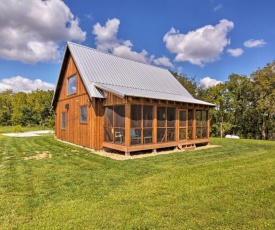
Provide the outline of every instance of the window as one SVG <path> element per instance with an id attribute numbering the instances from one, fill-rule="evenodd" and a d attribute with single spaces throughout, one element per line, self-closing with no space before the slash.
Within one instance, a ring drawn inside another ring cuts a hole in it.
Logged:
<path id="1" fill-rule="evenodd" d="M 87 106 L 84 106 L 80 107 L 80 122 L 83 123 L 87 123 Z"/>
<path id="2" fill-rule="evenodd" d="M 61 127 L 64 131 L 66 128 L 66 114 L 67 113 L 63 112 L 62 112 L 61 116 L 62 114 L 61 119 Z"/>
<path id="3" fill-rule="evenodd" d="M 72 94 L 76 93 L 76 75 L 74 75 L 69 78 L 68 79 L 68 94 Z"/>

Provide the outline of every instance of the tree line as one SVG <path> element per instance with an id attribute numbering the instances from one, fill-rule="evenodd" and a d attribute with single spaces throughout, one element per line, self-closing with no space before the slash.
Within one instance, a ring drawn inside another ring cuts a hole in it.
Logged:
<path id="1" fill-rule="evenodd" d="M 275 62 L 272 62 L 252 73 L 249 77 L 244 75 L 232 74 L 228 77 L 228 81 L 209 88 L 205 88 L 202 86 L 197 86 L 195 79 L 191 79 L 185 76 L 174 73 L 173 74 L 188 91 L 196 98 L 215 104 L 216 106 L 210 113 L 210 135 L 216 137 L 222 137 L 228 134 L 233 134 L 244 138 L 261 139 L 267 140 L 270 139 L 275 140 Z"/>
<path id="2" fill-rule="evenodd" d="M 51 103 L 53 96 L 54 90 L 44 91 L 38 89 L 30 93 L 20 92 L 16 93 L 9 89 L 0 93 L 0 126 L 9 126 L 13 125 L 30 126 L 39 125 L 42 127 L 48 126 L 49 127 L 54 127 L 54 113 L 51 108 Z"/>
<path id="3" fill-rule="evenodd" d="M 210 102 L 217 106 L 210 111 L 210 135 L 216 137 L 222 137 L 228 134 L 234 134 L 244 138 L 263 139 L 275 139 L 275 61 L 255 71 L 249 76 L 235 74 L 231 74 L 226 82 L 207 88 L 200 86 L 196 83 L 195 78 L 189 78 L 185 75 L 172 72 L 174 76 L 195 98 Z M 16 93 L 11 90 L 0 92 L 0 126 L 19 125 L 26 126 L 37 125 L 54 127 L 54 113 L 51 108 L 51 104 L 54 91 L 50 91 L 36 90 L 29 93 L 20 92 Z"/>

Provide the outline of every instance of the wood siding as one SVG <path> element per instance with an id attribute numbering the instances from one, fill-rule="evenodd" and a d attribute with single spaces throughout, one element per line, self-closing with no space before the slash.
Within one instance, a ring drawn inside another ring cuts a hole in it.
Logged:
<path id="1" fill-rule="evenodd" d="M 93 149 L 101 149 L 103 141 L 103 130 L 101 126 L 103 127 L 103 107 L 101 99 L 90 99 L 76 67 L 72 58 L 73 57 L 69 57 L 67 64 L 65 73 L 63 79 L 62 86 L 59 95 L 58 101 L 55 112 L 56 116 L 55 127 L 55 135 L 57 139 Z M 68 95 L 68 78 L 76 74 L 76 93 Z M 80 107 L 87 106 L 87 123 L 80 123 Z M 66 128 L 64 129 L 61 128 L 61 115 L 63 111 L 66 115 Z M 67 110 L 66 105 L 70 106 Z"/>

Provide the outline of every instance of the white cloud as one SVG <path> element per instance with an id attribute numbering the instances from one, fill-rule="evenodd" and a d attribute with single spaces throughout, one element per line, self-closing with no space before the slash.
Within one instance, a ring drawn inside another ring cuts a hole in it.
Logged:
<path id="1" fill-rule="evenodd" d="M 206 87 L 204 88 L 209 88 L 214 86 L 220 83 L 222 83 L 222 82 L 215 79 L 213 79 L 209 77 L 205 77 L 205 78 L 200 79 L 200 81 L 199 81 L 201 86 Z"/>
<path id="2" fill-rule="evenodd" d="M 117 35 L 120 23 L 121 22 L 117 19 L 115 18 L 110 20 L 110 19 L 106 22 L 105 26 L 102 26 L 98 23 L 93 26 L 93 31 L 92 33 L 97 36 L 95 37 L 97 49 L 107 52 L 109 52 L 113 50 L 118 44 Z"/>
<path id="3" fill-rule="evenodd" d="M 0 0 L 0 41 L 0 57 L 11 60 L 18 60 L 27 63 L 31 63 L 55 61 L 59 61 L 61 56 L 59 46 L 59 42 L 66 40 L 74 40 L 83 41 L 86 37 L 86 32 L 82 31 L 79 25 L 79 21 L 71 12 L 67 5 L 63 1 L 37 0 L 20 1 L 18 0 Z"/>
<path id="4" fill-rule="evenodd" d="M 104 26 L 100 25 L 102 24 L 96 23 L 93 27 L 93 31 L 91 32 L 95 35 L 96 45 L 97 49 L 101 50 L 105 52 L 109 52 L 115 55 L 132 60 L 149 64 L 149 63 L 153 63 L 157 65 L 161 65 L 169 67 L 173 66 L 167 57 L 164 56 L 160 58 L 155 59 L 153 55 L 150 57 L 147 56 L 149 55 L 147 51 L 143 49 L 140 53 L 133 50 L 133 43 L 129 40 L 123 40 L 117 38 L 117 34 L 119 29 L 120 20 L 115 18 L 113 19 L 108 19 Z"/>
<path id="5" fill-rule="evenodd" d="M 11 89 L 15 92 L 23 91 L 24 92 L 29 93 L 34 90 L 40 89 L 41 90 L 53 90 L 55 89 L 55 85 L 51 83 L 45 82 L 39 79 L 31 80 L 30 79 L 19 76 L 15 76 L 10 78 L 5 78 L 1 80 L 0 81 L 0 91 L 5 91 L 3 90 Z"/>
<path id="6" fill-rule="evenodd" d="M 237 57 L 243 54 L 243 50 L 241 48 L 238 48 L 234 49 L 227 49 L 227 52 L 232 56 Z"/>
<path id="7" fill-rule="evenodd" d="M 244 46 L 250 48 L 257 47 L 261 47 L 265 45 L 266 43 L 263 39 L 257 40 L 251 39 L 249 40 L 248 40 L 244 42 Z"/>
<path id="8" fill-rule="evenodd" d="M 218 60 L 225 47 L 230 44 L 230 39 L 226 38 L 229 32 L 234 26 L 233 22 L 223 19 L 216 26 L 207 25 L 194 31 L 191 31 L 186 34 L 181 34 L 173 28 L 164 36 L 163 40 L 166 44 L 166 48 L 171 52 L 176 54 L 175 61 L 180 62 L 187 61 L 191 63 L 196 65 L 203 66 L 204 64 Z"/>
<path id="9" fill-rule="evenodd" d="M 221 4 L 217 5 L 215 8 L 214 6 L 214 11 L 217 11 L 222 9 L 224 7 L 222 6 L 224 5 Z"/>
<path id="10" fill-rule="evenodd" d="M 160 65 L 172 68 L 174 68 L 174 65 L 170 62 L 169 58 L 165 57 L 165 56 L 158 58 L 154 59 L 154 56 L 152 56 L 153 60 L 153 63 L 157 65 Z"/>

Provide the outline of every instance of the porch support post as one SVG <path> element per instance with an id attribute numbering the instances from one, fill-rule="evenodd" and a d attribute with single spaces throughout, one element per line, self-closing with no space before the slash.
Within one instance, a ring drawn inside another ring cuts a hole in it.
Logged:
<path id="1" fill-rule="evenodd" d="M 131 119 L 130 115 L 131 111 L 130 113 L 131 106 L 128 102 L 126 105 L 125 103 L 125 147 L 129 147 L 130 145 L 130 131 Z M 126 153 L 125 151 L 125 155 L 129 155 L 131 154 L 127 151 Z"/>
<path id="2" fill-rule="evenodd" d="M 152 141 L 154 145 L 155 144 L 157 143 L 157 106 L 155 103 L 153 106 L 153 137 Z"/>
<path id="3" fill-rule="evenodd" d="M 193 134 L 192 139 L 195 140 L 196 138 L 196 109 L 194 105 L 193 106 L 193 111 L 192 109 L 193 115 L 193 122 L 192 124 L 193 128 Z"/>
<path id="4" fill-rule="evenodd" d="M 179 140 L 179 110 L 178 105 L 175 109 L 175 114 L 176 112 L 175 117 L 175 133 L 174 131 L 175 136 L 174 137 L 176 142 L 180 141 Z"/>

